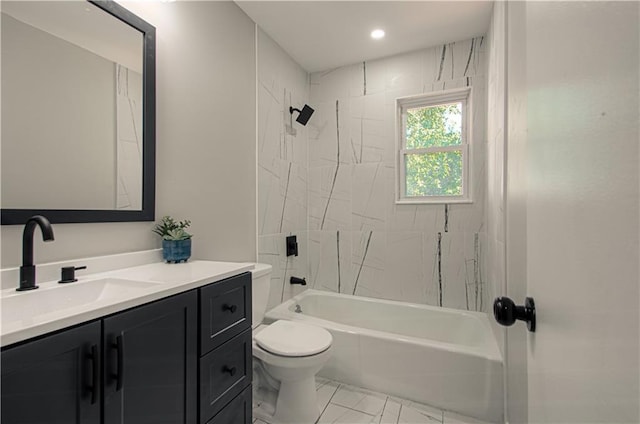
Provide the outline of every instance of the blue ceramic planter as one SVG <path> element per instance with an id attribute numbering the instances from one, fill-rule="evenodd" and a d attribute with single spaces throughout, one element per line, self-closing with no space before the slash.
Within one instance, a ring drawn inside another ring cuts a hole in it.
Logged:
<path id="1" fill-rule="evenodd" d="M 169 263 L 173 263 L 186 262 L 190 258 L 191 254 L 191 239 L 184 240 L 162 240 L 163 254 L 163 260 Z"/>

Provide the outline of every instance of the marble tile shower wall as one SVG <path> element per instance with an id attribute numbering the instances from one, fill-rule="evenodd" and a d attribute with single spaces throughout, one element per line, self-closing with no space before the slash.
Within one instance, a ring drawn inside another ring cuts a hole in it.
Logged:
<path id="1" fill-rule="evenodd" d="M 487 240 L 485 225 L 486 169 L 486 89 L 485 38 L 472 39 L 373 61 L 369 61 L 310 75 L 309 102 L 317 110 L 309 124 L 308 194 L 308 284 L 316 289 L 395 300 L 406 301 L 470 310 L 489 310 L 485 263 Z M 395 99 L 399 97 L 462 87 L 472 87 L 472 204 L 426 205 L 395 205 Z"/>
<path id="2" fill-rule="evenodd" d="M 269 304 L 269 309 L 303 290 L 302 286 L 291 286 L 288 282 L 290 276 L 307 277 L 307 155 L 308 143 L 307 128 L 290 121 L 289 106 L 300 108 L 304 103 L 308 103 L 308 74 L 296 63 L 268 36 L 262 30 L 258 30 L 258 180 L 258 260 L 273 266 Z M 298 235 L 299 256 L 285 256 L 285 237 L 292 234 Z M 295 128 L 295 136 L 291 130 Z"/>

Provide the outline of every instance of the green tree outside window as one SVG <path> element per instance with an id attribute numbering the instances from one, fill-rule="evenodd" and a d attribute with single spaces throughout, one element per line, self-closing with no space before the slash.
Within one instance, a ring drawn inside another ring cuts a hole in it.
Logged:
<path id="1" fill-rule="evenodd" d="M 462 103 L 456 103 L 407 109 L 406 113 L 405 140 L 405 167 L 406 189 L 405 196 L 410 197 L 445 196 L 459 196 L 463 194 L 462 122 Z M 410 152 L 417 149 L 428 149 L 430 151 Z M 438 151 L 438 148 L 447 148 L 443 151 Z"/>

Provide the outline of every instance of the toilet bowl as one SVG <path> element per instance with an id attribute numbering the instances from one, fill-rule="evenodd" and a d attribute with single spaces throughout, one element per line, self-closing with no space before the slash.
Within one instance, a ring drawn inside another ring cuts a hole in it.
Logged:
<path id="1" fill-rule="evenodd" d="M 323 328 L 299 322 L 280 320 L 268 325 L 261 325 L 268 298 L 271 266 L 263 264 L 256 264 L 252 277 L 253 321 L 253 338 L 252 349 L 254 360 L 254 384 L 272 391 L 274 395 L 256 399 L 261 405 L 255 412 L 256 417 L 266 419 L 272 423 L 310 424 L 315 422 L 320 414 L 316 398 L 315 375 L 330 358 L 332 338 L 331 334 Z"/>

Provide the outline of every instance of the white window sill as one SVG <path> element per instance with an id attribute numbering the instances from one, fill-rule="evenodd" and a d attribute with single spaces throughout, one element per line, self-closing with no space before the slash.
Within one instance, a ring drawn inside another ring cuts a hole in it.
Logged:
<path id="1" fill-rule="evenodd" d="M 394 204 L 401 205 L 432 205 L 455 204 L 472 204 L 474 200 L 470 199 L 447 199 L 439 198 L 437 199 L 404 199 L 396 200 Z"/>

